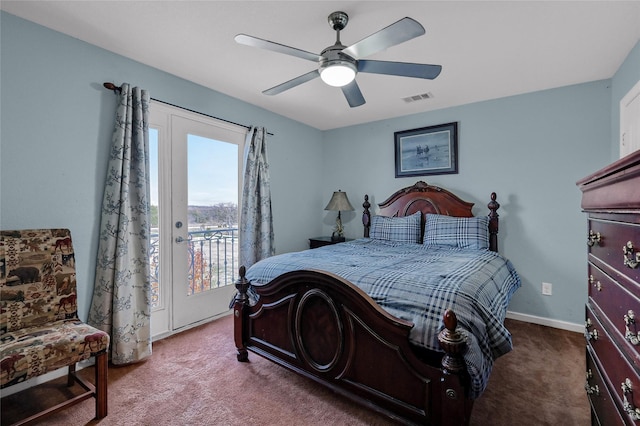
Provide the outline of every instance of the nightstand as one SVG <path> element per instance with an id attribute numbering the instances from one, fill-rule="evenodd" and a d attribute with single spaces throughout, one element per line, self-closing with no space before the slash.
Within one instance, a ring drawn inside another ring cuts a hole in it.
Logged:
<path id="1" fill-rule="evenodd" d="M 329 237 L 316 237 L 314 238 L 309 238 L 309 245 L 311 249 L 312 249 L 324 246 L 329 245 L 335 244 L 344 241 L 334 241 Z M 353 239 L 347 239 L 344 240 L 346 241 L 350 241 Z"/>

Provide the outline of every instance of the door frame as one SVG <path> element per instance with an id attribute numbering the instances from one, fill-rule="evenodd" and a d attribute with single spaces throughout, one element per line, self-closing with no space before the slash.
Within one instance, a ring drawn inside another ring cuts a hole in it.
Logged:
<path id="1" fill-rule="evenodd" d="M 620 158 L 632 153 L 640 148 L 640 79 L 620 101 Z M 633 109 L 630 104 L 634 105 Z"/>

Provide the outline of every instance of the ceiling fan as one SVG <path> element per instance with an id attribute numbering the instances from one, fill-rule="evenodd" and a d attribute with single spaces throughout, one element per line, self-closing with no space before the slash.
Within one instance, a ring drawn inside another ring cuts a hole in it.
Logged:
<path id="1" fill-rule="evenodd" d="M 262 92 L 267 95 L 275 95 L 319 77 L 327 84 L 341 88 L 351 108 L 365 104 L 365 100 L 355 80 L 355 76 L 359 72 L 392 75 L 428 79 L 434 79 L 440 74 L 442 66 L 436 65 L 369 60 L 361 59 L 424 34 L 426 29 L 419 23 L 408 16 L 348 47 L 344 46 L 340 41 L 340 31 L 344 29 L 348 22 L 348 16 L 345 12 L 337 11 L 328 15 L 328 22 L 337 34 L 336 43 L 317 54 L 244 34 L 238 34 L 234 40 L 240 44 L 269 50 L 297 57 L 318 63 L 318 68 Z"/>

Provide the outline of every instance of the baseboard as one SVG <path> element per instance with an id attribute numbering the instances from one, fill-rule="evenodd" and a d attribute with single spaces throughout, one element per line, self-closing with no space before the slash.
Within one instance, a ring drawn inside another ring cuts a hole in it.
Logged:
<path id="1" fill-rule="evenodd" d="M 546 326 L 560 329 L 580 333 L 584 333 L 584 324 L 579 324 L 563 321 L 542 317 L 526 314 L 508 311 L 506 317 L 510 319 Z"/>

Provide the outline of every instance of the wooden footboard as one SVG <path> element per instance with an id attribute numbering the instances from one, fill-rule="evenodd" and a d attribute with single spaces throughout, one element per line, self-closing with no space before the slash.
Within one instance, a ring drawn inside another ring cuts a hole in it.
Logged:
<path id="1" fill-rule="evenodd" d="M 465 337 L 456 332 L 457 320 L 450 310 L 445 315 L 445 328 L 438 338 L 446 354 L 420 350 L 409 343 L 408 336 L 413 324 L 389 315 L 361 290 L 349 282 L 331 273 L 306 270 L 283 274 L 267 285 L 254 288 L 260 298 L 256 306 L 250 306 L 247 293 L 250 283 L 246 280 L 244 268 L 240 268 L 240 278 L 236 284 L 238 291 L 234 304 L 234 335 L 239 361 L 246 361 L 251 351 L 326 386 L 337 393 L 393 419 L 406 423 L 441 425 L 468 425 L 473 401 L 468 398 L 468 378 L 461 355 L 466 347 Z"/>

